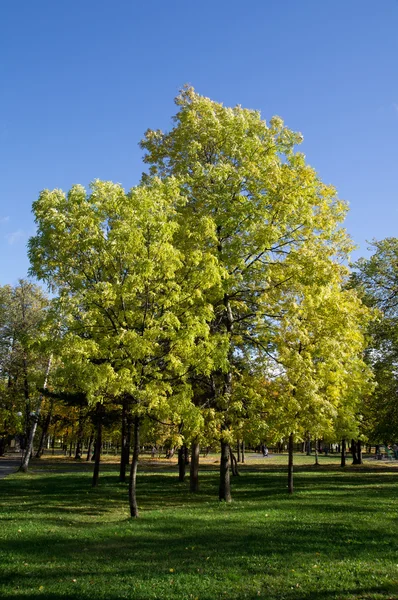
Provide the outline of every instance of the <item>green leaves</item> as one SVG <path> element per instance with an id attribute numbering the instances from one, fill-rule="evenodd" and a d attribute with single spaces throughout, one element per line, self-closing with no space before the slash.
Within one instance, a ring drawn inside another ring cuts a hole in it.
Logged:
<path id="1" fill-rule="evenodd" d="M 140 415 L 153 411 L 188 424 L 195 433 L 211 418 L 219 432 L 223 429 L 261 436 L 266 429 L 286 433 L 294 422 L 297 430 L 313 425 L 329 429 L 346 401 L 351 415 L 354 401 L 348 400 L 365 388 L 369 376 L 360 358 L 364 345 L 363 330 L 369 317 L 354 293 L 344 290 L 348 272 L 342 265 L 353 245 L 342 226 L 347 209 L 332 186 L 326 186 L 295 149 L 303 137 L 288 129 L 279 116 L 266 123 L 257 111 L 215 103 L 187 86 L 176 100 L 178 109 L 171 132 L 147 131 L 141 144 L 149 170 L 141 184 L 126 193 L 120 185 L 95 180 L 89 192 L 77 185 L 66 194 L 59 190 L 43 191 L 33 207 L 38 230 L 28 245 L 33 274 L 49 283 L 58 293 L 57 305 L 64 333 L 61 354 L 82 372 L 82 383 L 90 397 L 132 395 Z"/>

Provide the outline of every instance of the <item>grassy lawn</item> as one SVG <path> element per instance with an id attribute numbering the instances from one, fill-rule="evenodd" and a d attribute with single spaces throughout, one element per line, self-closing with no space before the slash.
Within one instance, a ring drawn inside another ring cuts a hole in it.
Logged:
<path id="1" fill-rule="evenodd" d="M 395 463 L 383 464 L 370 461 L 362 467 L 340 470 L 335 457 L 320 457 L 321 466 L 313 467 L 313 457 L 298 457 L 295 478 L 296 494 L 289 498 L 286 491 L 286 456 L 253 459 L 233 481 L 233 504 L 227 505 L 217 502 L 218 483 L 216 457 L 211 455 L 202 469 L 200 494 L 194 497 L 188 493 L 188 483 L 178 483 L 175 466 L 165 461 L 146 461 L 139 474 L 139 500 L 141 520 L 128 520 L 127 485 L 117 482 L 117 464 L 104 464 L 98 489 L 90 488 L 91 465 L 75 465 L 64 459 L 48 459 L 33 463 L 29 475 L 16 474 L 0 481 L 0 599 L 98 599 L 117 600 L 125 598 L 148 600 L 287 599 L 398 599 L 398 471 Z"/>

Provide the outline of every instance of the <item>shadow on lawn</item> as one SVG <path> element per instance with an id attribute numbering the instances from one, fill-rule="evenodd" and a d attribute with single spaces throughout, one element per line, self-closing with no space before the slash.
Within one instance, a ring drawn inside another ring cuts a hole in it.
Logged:
<path id="1" fill-rule="evenodd" d="M 387 584 L 382 586 L 356 587 L 340 592 L 334 590 L 322 592 L 322 591 L 306 593 L 302 593 L 296 589 L 275 595 L 269 596 L 268 592 L 259 595 L 257 592 L 243 596 L 244 600 L 273 600 L 274 598 L 280 600 L 366 600 L 378 597 L 379 599 L 382 593 L 384 598 L 391 600 L 396 600 L 398 597 L 398 585 L 394 584 Z M 41 600 L 66 600 L 71 599 L 88 600 L 92 600 L 94 596 L 83 591 L 70 592 L 69 594 L 61 593 L 57 594 L 41 591 L 39 596 Z M 123 600 L 148 600 L 148 594 L 121 594 L 109 592 L 107 594 L 95 596 L 96 599 Z M 28 596 L 23 593 L 11 592 L 2 596 L 2 600 L 27 600 Z M 200 595 L 200 600 L 215 600 L 214 593 L 211 592 Z M 220 596 L 216 596 L 227 600 L 234 600 L 239 597 L 226 592 Z M 195 589 L 193 594 L 183 596 L 182 598 L 195 598 Z M 179 598 L 173 595 L 172 598 Z"/>
<path id="2" fill-rule="evenodd" d="M 292 567 L 297 568 L 297 557 L 307 565 L 316 560 L 326 565 L 348 561 L 354 554 L 357 561 L 369 561 L 370 552 L 394 563 L 397 549 L 397 533 L 375 519 L 361 523 L 361 515 L 374 515 L 374 504 L 367 504 L 367 495 L 376 495 L 381 507 L 397 500 L 396 475 L 386 472 L 346 473 L 302 471 L 296 478 L 298 492 L 293 498 L 286 495 L 286 471 L 242 471 L 242 476 L 233 479 L 234 503 L 230 506 L 217 503 L 218 474 L 210 470 L 201 474 L 201 494 L 188 494 L 188 486 L 166 472 L 141 472 L 138 481 L 138 495 L 143 517 L 137 521 L 127 521 L 127 485 L 117 484 L 117 473 L 113 465 L 112 471 L 104 470 L 98 489 L 90 488 L 90 475 L 85 473 L 45 473 L 27 478 L 22 475 L 3 481 L 0 520 L 5 525 L 17 515 L 22 532 L 7 538 L 6 553 L 12 560 L 2 577 L 3 600 L 20 600 L 37 595 L 46 600 L 106 598 L 110 600 L 160 598 L 139 592 L 131 593 L 131 587 L 136 580 L 165 587 L 172 568 L 176 577 L 192 577 L 192 585 L 201 585 L 207 576 L 215 589 L 200 590 L 200 600 L 223 598 L 319 600 L 383 597 L 398 598 L 398 587 L 395 582 L 371 585 L 367 580 L 355 587 L 351 580 L 338 588 L 307 592 L 284 585 L 283 589 L 257 592 L 236 585 L 236 590 L 222 594 L 229 581 L 225 577 L 226 568 L 248 585 L 255 579 L 291 576 Z M 54 580 L 61 581 L 65 591 L 46 593 Z M 91 580 L 103 582 L 103 588 L 96 590 L 95 582 L 90 590 Z M 319 547 L 323 556 L 314 558 Z M 25 570 L 23 560 L 31 564 Z M 344 522 L 337 519 L 344 512 Z M 171 593 L 166 598 L 179 598 Z"/>
<path id="3" fill-rule="evenodd" d="M 286 470 L 242 470 L 242 476 L 233 479 L 233 503 L 229 506 L 217 502 L 218 477 L 214 469 L 201 473 L 201 492 L 197 495 L 188 494 L 188 483 L 181 483 L 166 471 L 145 471 L 138 475 L 138 497 L 143 519 L 134 522 L 127 519 L 127 485 L 117 483 L 117 472 L 113 464 L 110 469 L 104 469 L 97 489 L 90 488 L 90 474 L 80 472 L 52 473 L 47 471 L 27 478 L 21 475 L 2 481 L 0 524 L 6 525 L 17 516 L 22 532 L 8 537 L 5 551 L 12 560 L 9 570 L 2 575 L 3 600 L 27 598 L 30 586 L 41 599 L 53 600 L 107 598 L 111 600 L 126 598 L 147 600 L 148 595 L 128 594 L 134 580 L 150 581 L 163 586 L 173 568 L 176 577 L 192 577 L 193 582 L 209 576 L 216 586 L 224 581 L 226 568 L 243 580 L 289 576 L 299 557 L 305 563 L 316 560 L 326 565 L 354 559 L 366 562 L 372 554 L 394 562 L 398 549 L 396 532 L 386 523 L 378 523 L 374 508 L 374 497 L 382 509 L 389 510 L 398 497 L 396 475 L 386 471 L 358 471 L 346 472 L 301 470 L 296 478 L 297 494 L 291 498 L 286 494 Z M 398 587 L 395 582 L 372 585 L 366 580 L 355 588 L 350 580 L 340 589 L 306 592 L 286 586 L 281 590 L 256 593 L 248 589 L 246 595 L 200 592 L 201 600 L 220 598 L 315 599 L 324 600 L 374 597 L 378 594 L 398 598 Z M 74 579 L 85 580 L 88 587 L 91 579 L 104 581 L 105 590 L 95 592 L 71 583 Z M 66 593 L 45 592 L 55 579 L 65 581 Z M 22 565 L 24 560 L 31 565 L 26 574 Z M 113 581 L 112 588 L 106 588 L 107 577 Z M 314 558 L 317 549 L 321 549 L 321 558 Z M 36 592 L 42 584 L 44 591 Z"/>

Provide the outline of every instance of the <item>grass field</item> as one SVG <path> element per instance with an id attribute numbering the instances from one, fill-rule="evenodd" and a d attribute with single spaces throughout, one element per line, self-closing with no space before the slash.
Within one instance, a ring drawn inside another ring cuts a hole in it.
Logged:
<path id="1" fill-rule="evenodd" d="M 91 466 L 84 463 L 76 465 L 64 459 L 46 459 L 32 464 L 30 475 L 16 474 L 0 481 L 0 599 L 44 599 L 120 600 L 126 598 L 147 600 L 288 599 L 398 599 L 398 469 L 394 463 L 367 462 L 363 467 L 339 469 L 337 457 L 321 457 L 321 466 L 313 467 L 313 458 L 298 457 L 295 478 L 296 494 L 288 498 L 286 484 L 286 456 L 252 459 L 233 482 L 233 501 L 230 506 L 217 502 L 218 478 L 216 459 L 209 456 L 201 474 L 201 491 L 196 497 L 188 493 L 188 483 L 178 483 L 175 465 L 165 461 L 146 461 L 139 474 L 138 489 L 141 520 L 128 520 L 127 485 L 118 483 L 116 464 L 103 464 L 99 488 L 90 488 Z"/>

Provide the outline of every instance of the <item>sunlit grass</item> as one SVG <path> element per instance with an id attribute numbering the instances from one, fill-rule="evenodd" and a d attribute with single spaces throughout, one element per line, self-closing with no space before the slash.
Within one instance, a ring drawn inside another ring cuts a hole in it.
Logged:
<path id="1" fill-rule="evenodd" d="M 398 598 L 398 473 L 395 463 L 381 465 L 370 461 L 362 468 L 340 470 L 337 456 L 320 457 L 321 466 L 313 466 L 314 457 L 297 456 L 296 492 L 293 498 L 286 495 L 286 456 L 252 459 L 241 470 L 241 476 L 233 479 L 233 504 L 227 505 L 217 502 L 217 467 L 214 454 L 206 459 L 201 476 L 201 491 L 197 497 L 188 493 L 188 483 L 178 483 L 175 461 L 145 459 L 139 475 L 138 490 L 141 519 L 132 522 L 128 517 L 127 485 L 118 483 L 117 464 L 104 464 L 98 489 L 89 487 L 92 465 L 50 458 L 33 464 L 30 476 L 16 474 L 0 481 L 0 519 L 1 557 L 0 598 L 5 599 L 142 599 L 189 600 L 244 599 L 380 599 Z"/>

